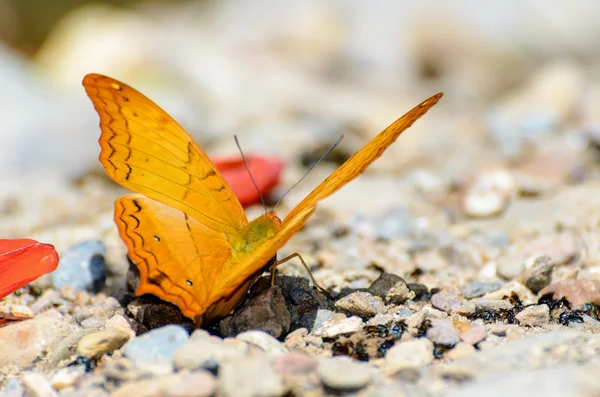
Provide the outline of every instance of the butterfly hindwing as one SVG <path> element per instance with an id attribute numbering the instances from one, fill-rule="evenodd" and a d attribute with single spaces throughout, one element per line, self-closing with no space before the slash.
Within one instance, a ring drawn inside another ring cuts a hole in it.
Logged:
<path id="1" fill-rule="evenodd" d="M 115 219 L 121 235 L 129 250 L 129 255 L 138 267 L 140 274 L 140 282 L 135 294 L 152 294 L 177 305 L 185 316 L 194 318 L 207 310 L 217 280 L 222 277 L 225 264 L 229 262 L 231 255 L 230 247 L 224 235 L 216 233 L 188 215 L 176 209 L 138 194 L 130 194 L 118 198 L 115 203 Z"/>

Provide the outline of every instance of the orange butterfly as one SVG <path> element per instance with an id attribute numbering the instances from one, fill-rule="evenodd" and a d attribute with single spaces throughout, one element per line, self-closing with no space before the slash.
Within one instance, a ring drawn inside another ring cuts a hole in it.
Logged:
<path id="1" fill-rule="evenodd" d="M 406 129 L 438 102 L 443 93 L 436 94 L 411 110 L 379 134 L 328 177 L 293 209 L 282 222 L 272 210 L 249 223 L 238 200 L 225 180 L 203 151 L 177 122 L 153 102 L 133 88 L 112 78 L 90 73 L 82 79 L 85 89 L 100 117 L 101 134 L 99 141 L 101 147 L 100 160 L 109 176 L 117 183 L 140 194 L 128 194 L 115 201 L 115 220 L 121 236 L 128 248 L 129 255 L 140 271 L 140 282 L 135 295 L 150 294 L 177 305 L 184 315 L 194 320 L 197 326 L 214 318 L 227 315 L 241 300 L 253 281 L 267 269 L 283 262 L 276 259 L 276 253 L 292 236 L 302 228 L 319 201 L 327 197 L 364 171 Z"/>

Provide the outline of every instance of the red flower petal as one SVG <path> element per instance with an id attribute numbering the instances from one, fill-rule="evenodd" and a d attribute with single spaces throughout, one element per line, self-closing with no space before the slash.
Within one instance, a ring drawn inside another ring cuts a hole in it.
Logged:
<path id="1" fill-rule="evenodd" d="M 249 171 L 245 167 L 243 161 L 240 157 L 221 157 L 213 158 L 212 161 L 219 170 L 230 185 L 233 191 L 241 203 L 244 207 L 260 202 L 260 197 L 253 184 L 248 172 L 250 172 L 255 180 L 258 187 L 264 196 L 268 194 L 278 183 L 284 164 L 283 160 L 273 157 L 261 155 L 247 155 L 246 159 Z"/>
<path id="2" fill-rule="evenodd" d="M 4 297 L 39 277 L 44 274 L 54 271 L 58 264 L 58 255 L 53 246 L 48 244 L 43 244 L 31 239 L 24 239 L 4 240 L 0 239 L 0 299 Z"/>

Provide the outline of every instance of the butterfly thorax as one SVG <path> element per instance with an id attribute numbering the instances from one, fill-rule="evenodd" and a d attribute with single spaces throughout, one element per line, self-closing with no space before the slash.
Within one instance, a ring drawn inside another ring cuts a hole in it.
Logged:
<path id="1" fill-rule="evenodd" d="M 230 239 L 231 246 L 233 250 L 233 257 L 238 258 L 242 257 L 254 251 L 259 247 L 267 240 L 274 236 L 277 231 L 280 227 L 281 222 L 274 212 L 270 211 L 259 217 L 246 225 L 239 233 L 234 239 Z"/>

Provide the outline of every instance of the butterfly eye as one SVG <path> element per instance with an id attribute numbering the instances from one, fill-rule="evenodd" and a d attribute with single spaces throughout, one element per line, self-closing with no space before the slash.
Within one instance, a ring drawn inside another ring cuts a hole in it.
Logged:
<path id="1" fill-rule="evenodd" d="M 155 235 L 154 238 L 154 239 L 156 242 L 160 242 L 161 240 L 159 239 L 161 238 Z"/>
<path id="2" fill-rule="evenodd" d="M 193 287 L 193 284 L 191 280 L 186 280 L 186 284 L 191 287 L 192 285 Z"/>

